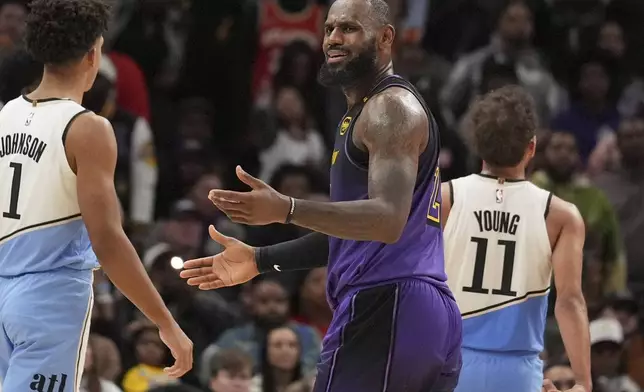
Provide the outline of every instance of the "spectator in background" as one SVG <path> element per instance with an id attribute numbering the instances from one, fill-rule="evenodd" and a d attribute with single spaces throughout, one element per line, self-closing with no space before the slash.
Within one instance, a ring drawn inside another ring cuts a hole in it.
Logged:
<path id="1" fill-rule="evenodd" d="M 176 256 L 175 250 L 167 243 L 159 243 L 147 249 L 143 257 L 143 263 L 157 289 L 171 312 L 181 327 L 191 338 L 193 342 L 195 355 L 197 358 L 212 340 L 217 337 L 228 328 L 234 326 L 239 319 L 239 312 L 222 298 L 218 292 L 206 292 L 195 290 L 187 285 L 180 279 L 178 270 L 181 266 L 181 261 Z M 132 314 L 133 308 L 128 305 L 128 315 Z"/>
<path id="2" fill-rule="evenodd" d="M 110 339 L 94 333 L 90 333 L 88 344 L 92 347 L 93 353 L 92 358 L 93 364 L 93 368 L 99 378 L 114 382 L 122 375 L 122 368 L 120 352 L 116 344 Z"/>
<path id="3" fill-rule="evenodd" d="M 626 120 L 622 122 L 617 133 L 617 143 L 621 156 L 621 163 L 615 171 L 605 173 L 596 179 L 596 185 L 605 192 L 610 202 L 617 213 L 619 219 L 621 232 L 624 239 L 628 269 L 628 280 L 632 291 L 644 297 L 644 243 L 643 239 L 644 227 L 644 121 L 641 117 Z"/>
<path id="4" fill-rule="evenodd" d="M 160 242 L 165 242 L 169 244 L 173 252 L 184 259 L 196 257 L 200 254 L 202 242 L 201 240 L 203 233 L 201 216 L 193 201 L 186 199 L 181 199 L 175 203 L 170 212 L 168 219 L 158 222 L 152 231 L 150 236 L 146 242 L 148 247 L 155 245 Z"/>
<path id="5" fill-rule="evenodd" d="M 40 83 L 43 73 L 43 64 L 36 61 L 24 50 L 13 51 L 7 58 L 0 62 L 0 109 L 9 101 L 29 92 L 33 90 Z"/>
<path id="6" fill-rule="evenodd" d="M 552 192 L 557 196 L 577 206 L 586 225 L 586 233 L 584 271 L 584 293 L 589 309 L 600 306 L 604 295 L 620 291 L 625 288 L 625 264 L 622 244 L 616 215 L 604 193 L 592 185 L 588 179 L 577 170 L 579 166 L 579 155 L 574 135 L 566 132 L 555 132 L 550 135 L 545 152 L 544 169 L 534 173 L 532 177 L 533 183 Z M 553 289 L 551 299 L 556 295 Z"/>
<path id="7" fill-rule="evenodd" d="M 276 93 L 275 108 L 278 128 L 276 138 L 270 146 L 260 153 L 261 170 L 259 178 L 268 182 L 277 168 L 282 165 L 288 163 L 296 165 L 309 165 L 313 167 L 321 166 L 326 153 L 324 142 L 318 130 L 312 128 L 311 119 L 302 96 L 295 87 L 282 87 Z"/>
<path id="8" fill-rule="evenodd" d="M 243 351 L 236 349 L 223 350 L 215 354 L 211 361 L 209 389 L 210 392 L 251 392 L 251 383 L 253 366 L 252 359 Z"/>
<path id="9" fill-rule="evenodd" d="M 254 17 L 256 21 L 256 42 L 253 75 L 252 90 L 253 102 L 256 107 L 266 107 L 270 105 L 272 92 L 276 89 L 273 85 L 275 77 L 283 51 L 289 44 L 295 41 L 301 41 L 318 51 L 321 45 L 322 27 L 325 12 L 324 7 L 318 4 L 316 0 L 266 0 L 256 3 L 257 8 Z"/>
<path id="10" fill-rule="evenodd" d="M 281 166 L 275 171 L 269 184 L 275 189 L 284 194 L 291 197 L 307 199 L 313 190 L 315 182 L 315 173 L 307 167 L 286 164 Z M 252 246 L 266 246 L 298 238 L 308 232 L 306 230 L 294 225 L 271 224 L 266 226 L 251 226 L 247 227 L 248 235 L 247 239 Z"/>
<path id="11" fill-rule="evenodd" d="M 544 378 L 549 379 L 553 384 L 559 391 L 567 391 L 575 386 L 575 377 L 574 373 L 571 368 L 569 363 L 565 362 L 560 363 L 556 362 L 551 364 L 547 364 L 544 369 Z"/>
<path id="12" fill-rule="evenodd" d="M 325 336 L 333 315 L 326 298 L 326 291 L 327 267 L 320 267 L 308 271 L 303 280 L 295 297 L 294 312 L 294 320 L 317 329 L 321 336 Z"/>
<path id="13" fill-rule="evenodd" d="M 616 107 L 615 98 L 616 83 L 615 78 L 615 68 L 610 59 L 600 54 L 594 53 L 581 59 L 578 66 L 574 67 L 570 88 L 572 100 L 570 108 L 552 120 L 550 125 L 552 130 L 561 130 L 570 132 L 575 137 L 582 163 L 585 166 L 593 151 L 603 138 L 611 137 L 619 125 L 620 117 Z"/>
<path id="14" fill-rule="evenodd" d="M 296 88 L 305 102 L 305 107 L 309 109 L 316 125 L 320 129 L 324 129 L 325 123 L 324 90 L 317 81 L 317 74 L 321 62 L 318 48 L 312 48 L 306 41 L 296 40 L 284 47 L 281 57 L 280 64 L 273 81 L 273 87 L 274 91 L 278 91 L 283 87 L 290 86 Z"/>
<path id="15" fill-rule="evenodd" d="M 84 368 L 81 381 L 80 392 L 123 392 L 114 383 L 101 377 L 97 369 L 95 359 L 97 354 L 93 341 L 90 340 L 86 348 Z"/>
<path id="16" fill-rule="evenodd" d="M 289 308 L 288 293 L 282 284 L 269 278 L 261 279 L 256 278 L 252 285 L 252 311 L 253 320 L 243 325 L 228 330 L 212 345 L 202 354 L 202 365 L 210 363 L 211 358 L 219 349 L 238 348 L 251 355 L 255 372 L 260 370 L 261 360 L 261 350 L 267 331 L 276 327 L 289 325 L 296 333 L 301 346 L 300 358 L 304 372 L 315 369 L 321 349 L 320 338 L 316 331 L 311 327 L 295 322 L 289 322 Z M 207 367 L 199 373 L 203 382 L 208 379 Z"/>
<path id="17" fill-rule="evenodd" d="M 559 111 L 562 104 L 562 98 L 560 88 L 542 62 L 539 55 L 530 43 L 533 35 L 533 14 L 524 0 L 511 0 L 501 14 L 498 22 L 496 31 L 491 40 L 490 45 L 465 56 L 456 63 L 448 79 L 441 92 L 442 112 L 448 125 L 453 126 L 457 124 L 469 105 L 476 96 L 482 93 L 482 66 L 490 57 L 498 64 L 514 64 L 520 83 L 534 98 L 541 121 L 548 121 Z"/>
<path id="18" fill-rule="evenodd" d="M 624 333 L 625 343 L 624 341 L 625 353 L 624 358 L 627 372 L 629 376 L 640 388 L 644 389 L 644 374 L 641 369 L 644 369 L 644 329 L 640 319 L 640 307 L 636 300 L 628 294 L 616 296 L 609 302 L 609 306 L 604 311 L 602 316 L 614 318 L 619 321 Z"/>
<path id="19" fill-rule="evenodd" d="M 597 385 L 597 389 L 603 392 L 640 392 L 640 388 L 630 378 L 623 370 L 622 361 L 624 338 L 622 328 L 619 322 L 612 318 L 601 318 L 590 322 L 591 360 L 592 373 L 594 378 L 593 385 Z"/>
<path id="20" fill-rule="evenodd" d="M 148 122 L 143 118 L 130 113 L 119 107 L 116 101 L 116 71 L 109 61 L 101 61 L 99 72 L 91 89 L 84 95 L 83 104 L 86 108 L 104 117 L 110 121 L 115 133 L 118 149 L 117 163 L 115 173 L 115 187 L 125 214 L 125 226 L 128 233 L 140 242 L 150 228 L 154 218 L 156 191 L 158 172 L 153 133 Z"/>
<path id="21" fill-rule="evenodd" d="M 25 22 L 28 12 L 26 0 L 5 0 L 0 3 L 0 62 L 11 50 L 22 46 L 22 40 L 26 26 Z"/>
<path id="22" fill-rule="evenodd" d="M 232 237 L 242 240 L 246 238 L 246 227 L 232 222 L 221 211 L 214 207 L 208 198 L 208 193 L 213 189 L 220 189 L 224 186 L 217 168 L 212 168 L 199 178 L 194 186 L 188 195 L 189 200 L 193 202 L 202 222 L 201 237 L 202 241 L 199 251 L 199 258 L 209 254 L 215 254 L 221 252 L 221 245 L 211 239 L 208 233 L 208 225 L 214 225 L 218 231 Z"/>
<path id="23" fill-rule="evenodd" d="M 298 381 L 302 378 L 301 351 L 301 346 L 299 342 L 297 333 L 289 327 L 285 326 L 280 326 L 267 331 L 263 343 L 261 351 L 261 370 L 259 374 L 253 378 L 252 392 L 285 392 L 285 389 L 292 383 Z"/>
<path id="24" fill-rule="evenodd" d="M 164 371 L 169 354 L 159 335 L 158 329 L 153 325 L 148 323 L 147 320 L 139 320 L 139 323 L 131 331 L 131 338 L 136 365 L 129 369 L 126 373 L 123 379 L 123 388 L 124 392 L 146 392 L 153 387 L 178 383 L 176 379 L 170 378 Z"/>
<path id="25" fill-rule="evenodd" d="M 180 385 L 174 385 L 155 387 L 151 389 L 150 389 L 146 392 L 202 392 L 202 390 L 194 387 L 182 384 L 178 384 Z"/>

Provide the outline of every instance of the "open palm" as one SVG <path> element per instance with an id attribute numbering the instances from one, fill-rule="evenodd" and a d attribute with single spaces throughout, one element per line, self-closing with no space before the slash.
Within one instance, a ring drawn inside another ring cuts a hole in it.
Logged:
<path id="1" fill-rule="evenodd" d="M 255 252 L 254 248 L 236 239 L 222 235 L 213 226 L 209 226 L 209 231 L 210 237 L 224 247 L 224 251 L 216 255 L 198 259 L 186 261 L 184 264 L 184 269 L 181 273 L 181 277 L 187 279 L 187 283 L 192 286 L 197 286 L 203 290 L 217 289 L 223 287 L 238 285 L 247 282 L 259 274 L 255 259 Z"/>

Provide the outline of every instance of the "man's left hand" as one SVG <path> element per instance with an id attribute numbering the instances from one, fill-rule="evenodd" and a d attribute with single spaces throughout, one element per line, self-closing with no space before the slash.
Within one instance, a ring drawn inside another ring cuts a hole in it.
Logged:
<path id="1" fill-rule="evenodd" d="M 252 176 L 246 172 L 238 165 L 236 168 L 236 175 L 240 180 L 251 188 L 251 192 L 238 192 L 223 190 L 211 190 L 208 197 L 215 206 L 223 212 L 234 222 L 250 225 L 265 225 L 275 223 L 284 223 L 289 213 L 291 205 L 290 198 L 281 194 L 264 182 Z"/>

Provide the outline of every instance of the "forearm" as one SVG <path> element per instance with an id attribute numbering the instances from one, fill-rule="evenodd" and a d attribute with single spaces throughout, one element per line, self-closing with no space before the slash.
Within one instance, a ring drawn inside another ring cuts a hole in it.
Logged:
<path id="1" fill-rule="evenodd" d="M 93 241 L 93 246 L 104 271 L 113 283 L 133 304 L 137 306 L 146 317 L 160 327 L 168 325 L 173 322 L 173 318 L 147 274 L 133 247 L 123 232 L 118 233 L 106 233 L 97 241 Z"/>
<path id="2" fill-rule="evenodd" d="M 396 226 L 392 221 L 395 213 L 392 208 L 388 208 L 385 203 L 371 199 L 354 201 L 327 203 L 329 202 L 318 202 L 299 199 L 295 201 L 295 206 L 291 223 L 334 237 L 352 240 L 367 241 L 396 242 L 394 230 L 389 230 Z"/>
<path id="3" fill-rule="evenodd" d="M 555 314 L 567 354 L 577 383 L 583 386 L 590 391 L 592 386 L 590 367 L 590 347 L 589 326 L 585 301 L 581 294 L 575 297 L 567 298 L 559 293 L 555 306 Z"/>
<path id="4" fill-rule="evenodd" d="M 303 270 L 326 266 L 328 262 L 328 254 L 329 252 L 327 235 L 319 233 L 312 233 L 297 239 L 269 246 L 256 248 L 256 260 L 259 272 L 263 273 L 271 271 L 286 271 Z"/>

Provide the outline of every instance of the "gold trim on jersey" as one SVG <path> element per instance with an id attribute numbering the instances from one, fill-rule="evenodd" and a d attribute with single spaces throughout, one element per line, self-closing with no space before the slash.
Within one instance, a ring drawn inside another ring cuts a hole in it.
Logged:
<path id="1" fill-rule="evenodd" d="M 352 121 L 352 117 L 345 117 L 342 122 L 340 126 L 340 135 L 343 136 L 345 135 L 350 126 Z"/>

